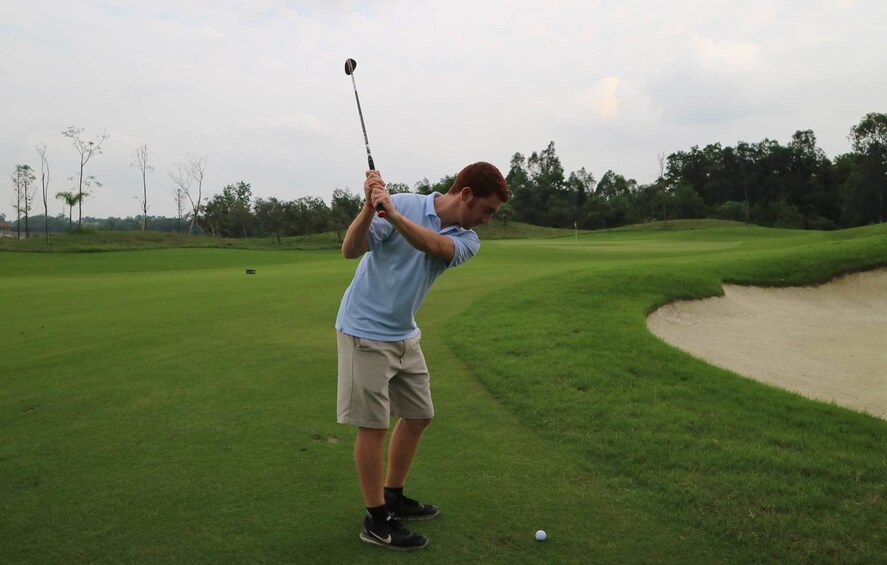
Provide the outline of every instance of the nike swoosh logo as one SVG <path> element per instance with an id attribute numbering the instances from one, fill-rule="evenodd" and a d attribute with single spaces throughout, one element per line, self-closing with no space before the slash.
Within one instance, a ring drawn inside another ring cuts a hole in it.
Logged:
<path id="1" fill-rule="evenodd" d="M 392 540 L 390 533 L 386 538 L 379 536 L 374 532 L 370 531 L 371 535 L 384 543 L 389 544 L 393 541 Z"/>

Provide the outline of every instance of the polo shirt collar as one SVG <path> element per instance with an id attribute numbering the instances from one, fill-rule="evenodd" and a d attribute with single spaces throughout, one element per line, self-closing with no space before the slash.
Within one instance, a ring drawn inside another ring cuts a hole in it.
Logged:
<path id="1" fill-rule="evenodd" d="M 427 216 L 431 216 L 438 217 L 435 209 L 434 200 L 438 197 L 443 195 L 437 192 L 433 192 L 426 197 L 424 209 L 424 214 Z"/>
<path id="2" fill-rule="evenodd" d="M 435 209 L 434 202 L 435 198 L 442 196 L 442 194 L 438 192 L 433 192 L 426 197 L 424 208 L 424 215 L 436 218 L 439 226 L 441 222 L 440 219 Z M 458 224 L 455 224 L 439 230 L 439 233 L 443 233 L 451 231 L 458 231 L 464 229 Z"/>

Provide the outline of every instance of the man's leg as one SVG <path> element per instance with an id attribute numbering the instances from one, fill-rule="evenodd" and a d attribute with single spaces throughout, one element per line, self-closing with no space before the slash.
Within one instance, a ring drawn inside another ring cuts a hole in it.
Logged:
<path id="1" fill-rule="evenodd" d="M 391 488 L 403 488 L 423 432 L 430 423 L 432 419 L 399 419 L 392 434 L 389 445 L 388 468 L 384 486 Z"/>
<path id="2" fill-rule="evenodd" d="M 433 518 L 439 514 L 439 508 L 433 505 L 425 504 L 405 496 L 403 492 L 403 488 L 423 432 L 431 421 L 430 419 L 400 419 L 393 431 L 389 447 L 388 466 L 384 492 L 387 509 L 398 519 L 423 520 Z"/>
<path id="3" fill-rule="evenodd" d="M 384 442 L 387 429 L 379 429 L 359 427 L 355 448 L 355 460 L 368 514 L 364 519 L 360 539 L 364 542 L 398 550 L 414 550 L 426 547 L 429 542 L 426 537 L 405 528 L 389 514 L 385 503 L 383 487 L 384 467 Z"/>
<path id="4" fill-rule="evenodd" d="M 371 508 L 380 506 L 384 504 L 383 488 L 384 456 L 384 441 L 388 429 L 379 429 L 359 427 L 354 452 L 355 460 L 361 487 L 364 497 L 366 507 Z"/>

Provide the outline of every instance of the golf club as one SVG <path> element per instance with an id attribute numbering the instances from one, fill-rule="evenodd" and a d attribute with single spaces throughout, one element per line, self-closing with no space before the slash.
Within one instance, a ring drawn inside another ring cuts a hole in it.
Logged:
<path id="1" fill-rule="evenodd" d="M 356 68 L 357 64 L 354 59 L 348 58 L 345 62 L 345 71 L 346 75 L 350 76 L 353 84 L 355 97 L 357 104 L 360 120 L 366 148 L 369 170 L 376 170 L 371 153 L 363 117 L 356 84 L 353 73 Z M 383 206 L 380 204 L 376 207 L 379 217 L 385 218 L 386 213 Z"/>

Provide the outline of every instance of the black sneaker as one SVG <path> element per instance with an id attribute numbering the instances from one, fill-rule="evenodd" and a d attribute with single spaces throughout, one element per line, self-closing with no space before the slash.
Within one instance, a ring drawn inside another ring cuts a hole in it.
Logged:
<path id="1" fill-rule="evenodd" d="M 387 510 L 391 513 L 396 520 L 424 520 L 436 517 L 440 511 L 437 506 L 423 504 L 413 499 L 401 495 L 397 495 L 389 491 L 385 491 L 385 501 Z"/>
<path id="2" fill-rule="evenodd" d="M 359 538 L 364 542 L 377 545 L 395 550 L 417 550 L 426 547 L 429 542 L 428 538 L 403 527 L 399 522 L 389 515 L 385 522 L 377 523 L 370 516 L 365 517 L 362 530 Z"/>

